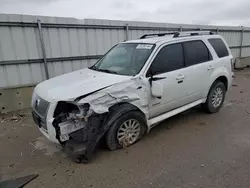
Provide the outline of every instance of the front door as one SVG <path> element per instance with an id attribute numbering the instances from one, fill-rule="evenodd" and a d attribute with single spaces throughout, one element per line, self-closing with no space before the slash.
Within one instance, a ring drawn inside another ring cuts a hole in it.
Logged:
<path id="1" fill-rule="evenodd" d="M 160 78 L 151 82 L 159 82 L 156 84 L 161 84 L 163 89 L 163 94 L 161 98 L 159 98 L 152 96 L 149 101 L 149 119 L 181 106 L 184 101 L 182 99 L 188 94 L 184 88 L 186 88 L 185 76 L 183 72 L 184 68 L 184 61 L 182 45 L 180 42 L 176 44 L 172 44 L 164 46 L 160 49 L 149 69 L 147 75 L 150 79 L 150 75 L 153 75 L 154 78 Z"/>

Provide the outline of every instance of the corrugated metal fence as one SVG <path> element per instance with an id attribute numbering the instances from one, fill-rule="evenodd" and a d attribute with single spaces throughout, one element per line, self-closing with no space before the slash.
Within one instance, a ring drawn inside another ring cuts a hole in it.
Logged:
<path id="1" fill-rule="evenodd" d="M 39 16 L 11 15 L 0 14 L 0 89 L 6 88 L 21 87 L 34 85 L 46 79 L 69 72 L 90 66 L 110 48 L 115 44 L 127 40 L 136 39 L 144 34 L 171 31 L 204 30 L 210 30 L 216 32 L 224 37 L 227 41 L 230 47 L 234 57 L 245 57 L 250 56 L 250 28 L 196 25 L 157 23 L 124 21 L 117 21 L 90 19 L 81 20 L 70 18 L 44 17 Z"/>
<path id="2" fill-rule="evenodd" d="M 47 62 L 49 78 L 68 72 L 87 67 L 91 65 L 110 48 L 115 44 L 122 41 L 139 38 L 142 34 L 166 31 L 179 31 L 203 29 L 204 30 L 211 30 L 217 32 L 225 37 L 229 44 L 233 54 L 236 57 L 245 57 L 250 55 L 250 28 L 232 27 L 201 26 L 197 25 L 185 25 L 157 23 L 135 22 L 100 20 L 81 20 L 66 18 L 40 17 L 33 16 L 11 15 L 0 15 L 0 88 L 13 87 L 27 85 L 34 85 L 46 79 L 46 71 L 43 61 Z M 40 20 L 41 31 L 39 29 L 39 22 L 36 20 Z"/>

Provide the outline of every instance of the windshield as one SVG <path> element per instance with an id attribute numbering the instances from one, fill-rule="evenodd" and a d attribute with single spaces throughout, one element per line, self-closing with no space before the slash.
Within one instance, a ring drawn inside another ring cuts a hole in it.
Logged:
<path id="1" fill-rule="evenodd" d="M 102 59 L 97 62 L 94 66 L 90 67 L 90 69 L 116 74 L 122 75 L 126 75 L 130 76 L 138 74 L 140 70 L 141 70 L 148 58 L 154 48 L 154 44 L 149 44 L 127 43 L 123 43 L 117 45 L 108 52 Z"/>

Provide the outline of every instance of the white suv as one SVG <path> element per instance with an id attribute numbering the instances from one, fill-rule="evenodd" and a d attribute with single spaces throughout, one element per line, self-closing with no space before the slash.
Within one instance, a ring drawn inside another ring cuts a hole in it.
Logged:
<path id="1" fill-rule="evenodd" d="M 154 126 L 165 119 L 182 112 L 195 106 L 201 104 L 208 113 L 215 113 L 221 108 L 227 91 L 231 84 L 233 75 L 231 62 L 233 58 L 228 46 L 222 37 L 205 31 L 187 32 L 167 33 L 144 35 L 138 40 L 124 42 L 116 45 L 99 60 L 96 64 L 91 67 L 56 77 L 38 84 L 34 90 L 32 99 L 33 117 L 40 130 L 49 140 L 61 144 L 67 153 L 71 155 L 78 162 L 87 162 L 99 140 L 104 141 L 109 149 L 113 150 L 131 145 L 140 139 Z"/>

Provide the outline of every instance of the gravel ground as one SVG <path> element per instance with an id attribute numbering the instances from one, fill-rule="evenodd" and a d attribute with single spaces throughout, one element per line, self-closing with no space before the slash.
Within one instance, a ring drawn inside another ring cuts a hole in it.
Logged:
<path id="1" fill-rule="evenodd" d="M 148 187 L 189 188 L 211 187 L 216 188 L 233 187 L 231 188 L 250 187 L 250 69 L 245 69 L 244 71 L 236 72 L 236 78 L 233 86 L 228 93 L 224 106 L 219 113 L 210 115 L 202 112 L 199 108 L 195 108 L 165 121 L 155 128 L 142 140 L 136 144 L 126 149 L 110 152 L 104 149 L 98 149 L 93 160 L 88 164 L 75 164 L 62 153 L 59 147 L 51 143 L 44 138 L 38 130 L 32 120 L 29 111 L 20 112 L 18 116 L 9 114 L 1 117 L 0 130 L 0 176 L 3 180 L 35 173 L 39 174 L 39 177 L 26 186 L 27 188 L 42 187 L 72 187 L 123 188 L 127 187 L 132 188 L 137 187 L 150 188 Z"/>

